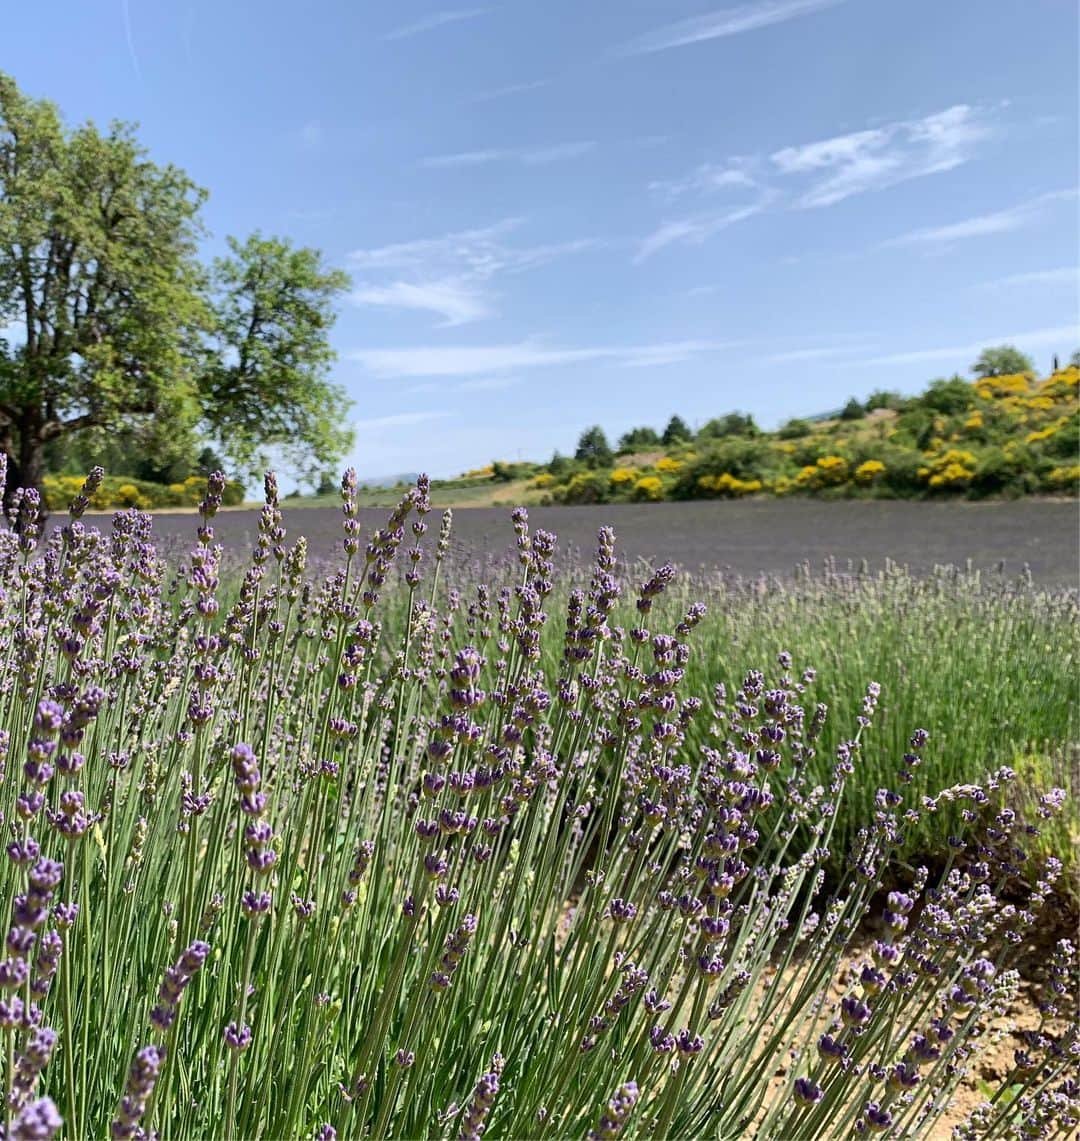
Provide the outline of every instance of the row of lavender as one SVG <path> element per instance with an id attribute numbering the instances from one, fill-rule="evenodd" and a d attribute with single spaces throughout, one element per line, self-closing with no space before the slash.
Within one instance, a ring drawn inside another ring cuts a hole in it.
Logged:
<path id="1" fill-rule="evenodd" d="M 62 529 L 43 541 L 36 493 L 16 493 L 0 548 L 0 707 L 7 941 L 0 967 L 0 1029 L 5 1055 L 4 1137 L 573 1137 L 840 1137 L 852 1131 L 911 1136 L 932 1131 L 1019 984 L 1011 961 L 1061 872 L 1057 859 L 1035 859 L 1039 829 L 1063 807 L 1059 789 L 1033 797 L 1029 817 L 1009 807 L 1010 769 L 921 798 L 911 793 L 928 735 L 914 725 L 892 788 L 880 788 L 837 877 L 834 827 L 878 708 L 879 685 L 868 683 L 857 720 L 816 779 L 828 709 L 817 698 L 815 673 L 782 651 L 767 675 L 751 669 L 739 685 L 695 692 L 689 683 L 704 607 L 693 603 L 665 630 L 661 606 L 675 573 L 665 566 L 631 588 L 617 577 L 613 533 L 603 528 L 590 580 L 569 593 L 555 659 L 550 657 L 555 540 L 516 511 L 517 585 L 496 592 L 476 583 L 470 600 L 439 587 L 452 519 L 429 538 L 427 484 L 422 479 L 366 545 L 359 534 L 353 473 L 343 479 L 343 564 L 321 579 L 308 572 L 304 539 L 289 543 L 270 476 L 257 548 L 237 590 L 223 589 L 212 525 L 225 480 L 210 477 L 196 544 L 181 575 L 172 576 L 152 545 L 150 517 L 125 511 L 104 536 L 80 522 L 100 473 L 93 472 Z M 1054 956 L 1040 1022 L 999 1088 L 962 1128 L 964 1137 L 1051 1136 L 1077 1124 L 1075 949 L 1062 940 Z M 944 866 L 930 870 L 898 859 L 907 832 L 940 814 L 955 822 Z M 854 969 L 847 950 L 871 921 L 878 932 Z M 381 620 L 404 594 L 404 624 Z"/>

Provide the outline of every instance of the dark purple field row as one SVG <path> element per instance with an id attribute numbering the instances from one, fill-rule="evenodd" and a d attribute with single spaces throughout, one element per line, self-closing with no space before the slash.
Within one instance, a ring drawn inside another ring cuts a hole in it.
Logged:
<path id="1" fill-rule="evenodd" d="M 984 503 L 882 501 L 826 502 L 794 499 L 534 508 L 530 509 L 531 525 L 556 532 L 561 552 L 593 552 L 598 526 L 613 525 L 624 560 L 672 561 L 689 570 L 723 568 L 744 576 L 790 573 L 796 564 L 808 560 L 815 568 L 831 557 L 843 566 L 864 560 L 875 570 L 888 558 L 923 573 L 937 565 L 971 563 L 979 569 L 995 570 L 1001 562 L 1010 576 L 1029 566 L 1036 582 L 1046 586 L 1077 586 L 1080 575 L 1080 514 L 1074 502 L 1026 501 Z M 480 557 L 504 553 L 514 544 L 508 508 L 460 508 L 454 510 L 454 546 L 457 552 Z M 313 557 L 333 557 L 340 551 L 340 513 L 331 507 L 287 510 L 284 516 L 290 539 L 306 534 Z M 239 553 L 252 546 L 257 534 L 257 511 L 223 511 L 213 523 L 218 540 Z M 197 519 L 190 515 L 156 516 L 154 532 L 170 546 L 194 536 Z M 365 535 L 386 517 L 380 508 L 361 512 Z M 426 546 L 434 542 L 439 512 L 434 511 Z"/>

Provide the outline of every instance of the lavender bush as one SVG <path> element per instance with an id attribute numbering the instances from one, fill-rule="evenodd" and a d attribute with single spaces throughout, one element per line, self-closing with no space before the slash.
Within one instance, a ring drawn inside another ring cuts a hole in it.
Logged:
<path id="1" fill-rule="evenodd" d="M 304 539 L 288 542 L 271 475 L 254 555 L 236 590 L 223 588 L 212 524 L 225 480 L 210 477 L 195 544 L 181 574 L 172 577 L 151 542 L 151 518 L 128 510 L 104 536 L 80 521 L 102 473 L 94 471 L 56 536 L 43 541 L 36 493 L 16 493 L 0 544 L 0 804 L 5 832 L 6 951 L 0 963 L 0 1025 L 5 1057 L 4 1137 L 219 1138 L 827 1137 L 869 1132 L 906 1137 L 932 1133 L 1019 985 L 1013 959 L 1060 876 L 1060 861 L 1039 855 L 1038 831 L 1063 808 L 1060 789 L 1033 793 L 1016 809 L 1010 768 L 922 795 L 927 732 L 912 723 L 891 783 L 871 791 L 862 827 L 838 831 L 878 710 L 881 687 L 868 679 L 853 726 L 823 755 L 830 722 L 814 671 L 785 651 L 731 683 L 697 687 L 705 607 L 691 602 L 668 624 L 675 572 L 662 567 L 628 586 L 616 574 L 614 533 L 602 528 L 591 575 L 555 618 L 555 538 L 513 513 L 519 567 L 514 586 L 460 594 L 439 583 L 450 541 L 450 513 L 431 537 L 423 478 L 370 540 L 359 535 L 353 473 L 343 479 L 343 562 L 320 580 L 307 569 Z M 998 1087 L 957 1131 L 965 1138 L 1060 1136 L 1077 1125 L 1076 951 L 1059 942 L 1039 1023 Z M 908 834 L 942 824 L 944 860 L 930 869 L 906 858 Z"/>

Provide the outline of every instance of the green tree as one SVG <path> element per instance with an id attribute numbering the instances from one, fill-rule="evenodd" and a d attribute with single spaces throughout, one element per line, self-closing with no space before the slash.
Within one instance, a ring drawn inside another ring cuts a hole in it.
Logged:
<path id="1" fill-rule="evenodd" d="M 661 439 L 663 445 L 669 447 L 688 441 L 692 438 L 692 432 L 684 420 L 679 415 L 673 415 L 664 429 Z"/>
<path id="2" fill-rule="evenodd" d="M 856 397 L 852 397 L 846 403 L 840 413 L 840 419 L 846 421 L 858 420 L 864 418 L 866 414 L 866 410 Z"/>
<path id="3" fill-rule="evenodd" d="M 575 459 L 592 469 L 611 466 L 614 458 L 603 430 L 598 426 L 592 426 L 584 431 L 579 439 L 575 454 Z"/>
<path id="4" fill-rule="evenodd" d="M 801 418 L 793 418 L 784 423 L 778 430 L 778 437 L 783 440 L 797 439 L 809 435 L 812 430 L 812 426 L 809 421 Z"/>
<path id="5" fill-rule="evenodd" d="M 1071 355 L 1069 363 L 1071 367 L 1080 367 L 1080 350 L 1077 350 Z"/>
<path id="6" fill-rule="evenodd" d="M 660 435 L 651 427 L 643 426 L 629 430 L 620 437 L 617 448 L 618 453 L 626 453 L 645 448 L 658 447 L 661 443 Z"/>
<path id="7" fill-rule="evenodd" d="M 704 439 L 732 437 L 733 436 L 754 437 L 760 434 L 759 428 L 751 415 L 738 412 L 733 412 L 720 417 L 709 420 L 699 431 L 698 436 Z"/>
<path id="8" fill-rule="evenodd" d="M 270 448 L 309 479 L 336 461 L 351 446 L 351 431 L 342 423 L 341 410 L 348 404 L 344 391 L 326 379 L 335 355 L 327 340 L 335 318 L 334 301 L 349 285 L 348 275 L 325 266 L 318 250 L 293 247 L 286 239 L 262 237 L 258 232 L 242 242 L 229 238 L 230 256 L 215 260 L 212 274 L 215 320 L 210 363 L 200 382 L 203 423 L 237 469 L 254 477 L 267 464 Z"/>
<path id="9" fill-rule="evenodd" d="M 955 376 L 948 379 L 941 378 L 932 381 L 920 399 L 923 406 L 935 412 L 945 415 L 954 415 L 969 410 L 976 402 L 976 396 L 973 386 L 961 377 Z"/>
<path id="10" fill-rule="evenodd" d="M 979 378 L 983 378 L 1034 372 L 1034 364 L 1030 357 L 1011 345 L 1003 345 L 985 349 L 971 367 L 971 371 Z"/>
<path id="11" fill-rule="evenodd" d="M 233 247 L 210 274 L 197 258 L 203 192 L 177 167 L 152 163 L 127 124 L 114 124 L 104 133 L 92 124 L 66 129 L 54 104 L 22 95 L 12 79 L 0 72 L 0 325 L 15 326 L 9 343 L 0 345 L 0 443 L 13 469 L 7 486 L 41 486 L 47 447 L 93 432 L 113 438 L 128 432 L 148 454 L 194 455 L 199 434 L 216 442 L 235 465 L 249 468 L 269 445 L 298 465 L 317 455 L 325 463 L 343 449 L 349 434 L 338 427 L 343 396 L 324 379 L 331 356 L 326 339 L 333 316 L 329 303 L 346 279 L 323 269 L 318 254 L 257 237 Z"/>

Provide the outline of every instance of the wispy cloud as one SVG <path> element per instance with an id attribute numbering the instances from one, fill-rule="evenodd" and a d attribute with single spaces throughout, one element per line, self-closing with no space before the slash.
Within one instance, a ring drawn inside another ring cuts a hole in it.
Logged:
<path id="1" fill-rule="evenodd" d="M 843 0 L 759 0 L 755 2 L 730 7 L 689 19 L 670 24 L 630 42 L 621 49 L 622 54 L 634 55 L 651 53 L 737 35 L 794 19 L 837 5 Z"/>
<path id="2" fill-rule="evenodd" d="M 442 326 L 457 326 L 490 316 L 492 311 L 488 302 L 465 280 L 448 278 L 441 280 L 419 282 L 395 281 L 385 285 L 363 285 L 352 292 L 350 299 L 356 304 L 432 312 L 442 317 Z"/>
<path id="3" fill-rule="evenodd" d="M 993 134 L 986 111 L 966 105 L 957 105 L 918 119 L 898 121 L 805 144 L 785 147 L 764 155 L 735 156 L 724 162 L 703 163 L 681 178 L 652 181 L 649 188 L 673 202 L 690 195 L 703 198 L 753 190 L 754 200 L 721 210 L 699 211 L 684 217 L 664 220 L 642 243 L 635 258 L 639 263 L 666 246 L 678 243 L 700 244 L 728 227 L 769 209 L 803 209 L 830 206 L 854 195 L 885 188 L 904 181 L 952 169 L 973 158 L 978 144 Z"/>
<path id="4" fill-rule="evenodd" d="M 937 361 L 955 361 L 966 366 L 967 362 L 974 359 L 987 347 L 1007 343 L 1028 350 L 1059 347 L 1069 349 L 1080 341 L 1080 324 L 1074 322 L 1005 336 L 998 335 L 960 346 L 952 346 L 904 352 L 877 356 L 858 362 L 858 367 L 913 364 Z"/>
<path id="5" fill-rule="evenodd" d="M 772 196 L 766 193 L 761 195 L 757 201 L 735 208 L 720 212 L 703 213 L 664 222 L 642 241 L 633 259 L 636 264 L 644 261 L 666 247 L 675 244 L 699 245 L 723 230 L 764 211 L 772 200 Z"/>
<path id="6" fill-rule="evenodd" d="M 583 140 L 542 146 L 518 148 L 486 149 L 430 156 L 423 159 L 421 165 L 427 168 L 441 168 L 472 167 L 502 162 L 531 166 L 545 165 L 577 158 L 593 150 L 597 144 L 593 141 Z"/>
<path id="7" fill-rule="evenodd" d="M 831 359 L 858 354 L 866 351 L 866 346 L 855 346 L 848 344 L 805 348 L 772 354 L 764 358 L 766 363 L 776 364 L 799 363 L 825 359 Z"/>
<path id="8" fill-rule="evenodd" d="M 541 79 L 536 81 L 516 83 L 478 93 L 469 99 L 468 103 L 477 104 L 498 100 L 504 98 L 537 90 L 548 86 L 548 80 Z"/>
<path id="9" fill-rule="evenodd" d="M 1077 289 L 1080 285 L 1080 267 L 1075 265 L 1056 268 L 1012 274 L 981 283 L 980 288 L 991 289 L 1003 289 L 1032 286 L 1032 287 L 1065 285 Z"/>
<path id="10" fill-rule="evenodd" d="M 473 19 L 488 12 L 488 8 L 481 7 L 464 9 L 448 9 L 437 11 L 414 22 L 397 27 L 384 35 L 382 39 L 386 42 L 402 40 L 434 30 L 447 25 Z"/>
<path id="11" fill-rule="evenodd" d="M 904 181 L 950 170 L 973 158 L 977 145 L 992 135 L 984 113 L 963 103 L 919 119 L 900 121 L 807 144 L 782 148 L 769 155 L 773 166 L 780 176 L 807 179 L 809 183 L 798 195 L 794 205 L 801 208 L 816 208 L 832 205 L 856 194 L 883 189 Z"/>
<path id="12" fill-rule="evenodd" d="M 1040 222 L 1053 205 L 1073 199 L 1078 195 L 1075 188 L 1050 192 L 1003 210 L 975 216 L 950 224 L 913 230 L 881 243 L 886 247 L 909 246 L 944 246 L 960 241 L 1020 230 Z"/>
<path id="13" fill-rule="evenodd" d="M 680 179 L 652 181 L 649 185 L 649 190 L 660 194 L 669 200 L 675 200 L 688 194 L 703 195 L 729 188 L 751 188 L 758 184 L 750 172 L 750 162 L 743 159 L 732 159 L 727 164 L 703 163 L 688 175 Z"/>
<path id="14" fill-rule="evenodd" d="M 487 286 L 497 275 L 510 275 L 528 271 L 598 246 L 594 238 L 533 245 L 512 245 L 508 238 L 524 224 L 521 219 L 509 218 L 488 227 L 449 233 L 438 238 L 422 239 L 354 251 L 350 256 L 351 263 L 365 272 L 392 275 L 390 280 L 360 283 L 350 296 L 354 303 L 434 312 L 443 318 L 443 325 L 459 325 L 494 315 L 494 303 L 487 293 Z"/>
<path id="15" fill-rule="evenodd" d="M 456 413 L 446 410 L 433 410 L 400 413 L 354 421 L 354 426 L 359 430 L 372 430 L 414 426 L 418 424 L 453 417 Z"/>
<path id="16" fill-rule="evenodd" d="M 425 382 L 409 387 L 407 391 L 412 394 L 455 393 L 503 391 L 521 384 L 523 379 L 516 377 L 494 376 L 480 376 L 449 384 L 445 380 L 437 382 Z"/>
<path id="17" fill-rule="evenodd" d="M 372 375 L 384 379 L 435 377 L 470 377 L 604 361 L 626 366 L 671 364 L 689 360 L 699 355 L 726 347 L 724 342 L 700 341 L 665 342 L 645 345 L 562 348 L 549 347 L 529 341 L 515 343 L 464 347 L 441 346 L 352 350 L 347 359 L 358 362 Z"/>

